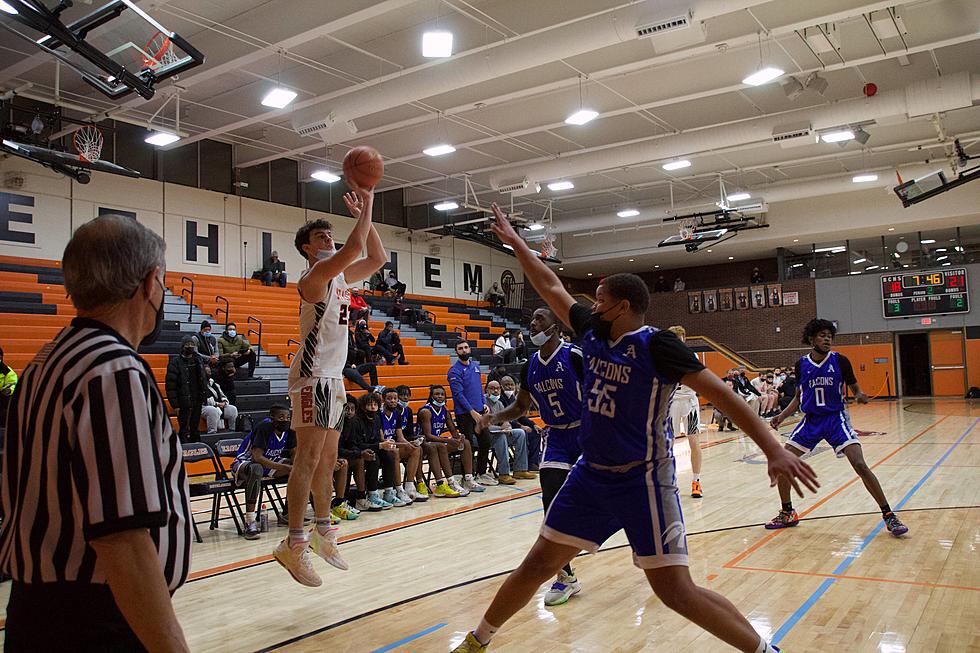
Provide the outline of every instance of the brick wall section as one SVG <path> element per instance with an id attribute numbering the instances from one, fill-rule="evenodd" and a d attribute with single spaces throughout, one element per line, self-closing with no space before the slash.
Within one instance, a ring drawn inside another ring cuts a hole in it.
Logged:
<path id="1" fill-rule="evenodd" d="M 672 287 L 675 277 L 680 276 L 685 283 L 687 290 L 719 288 L 719 279 L 734 279 L 739 286 L 749 285 L 753 267 L 758 267 L 763 276 L 764 283 L 776 283 L 778 278 L 778 267 L 776 258 L 768 258 L 715 265 L 698 266 L 682 268 L 653 270 L 639 274 L 652 289 L 662 273 Z M 567 288 L 574 293 L 582 292 L 593 296 L 599 277 L 583 279 L 562 278 Z"/>

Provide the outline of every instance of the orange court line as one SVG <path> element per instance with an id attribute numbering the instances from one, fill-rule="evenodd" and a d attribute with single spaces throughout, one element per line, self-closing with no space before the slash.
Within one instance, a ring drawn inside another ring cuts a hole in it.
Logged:
<path id="1" fill-rule="evenodd" d="M 762 568 L 741 566 L 734 566 L 730 569 L 750 571 L 789 574 L 823 578 L 844 579 L 888 583 L 936 588 L 955 589 L 973 591 L 980 591 L 980 587 L 965 586 L 917 581 L 850 575 L 841 575 L 829 573 L 811 572 L 791 570 Z"/>
<path id="2" fill-rule="evenodd" d="M 724 568 L 732 568 L 780 534 L 783 530 L 774 530 L 741 552 L 734 558 L 723 565 Z M 910 439 L 883 458 L 870 466 L 873 470 L 879 466 L 949 417 L 948 414 L 922 430 Z M 821 499 L 799 514 L 800 519 L 811 513 L 837 495 L 858 481 L 861 477 L 855 476 L 854 477 L 826 496 Z"/>
<path id="3" fill-rule="evenodd" d="M 337 538 L 339 543 L 354 541 L 379 534 L 453 515 L 466 513 L 475 509 L 541 493 L 540 487 L 478 502 L 457 508 L 421 516 L 412 519 L 354 533 Z M 257 557 L 238 561 L 193 572 L 188 576 L 188 580 L 195 580 L 221 573 L 251 566 L 273 560 L 271 553 Z"/>

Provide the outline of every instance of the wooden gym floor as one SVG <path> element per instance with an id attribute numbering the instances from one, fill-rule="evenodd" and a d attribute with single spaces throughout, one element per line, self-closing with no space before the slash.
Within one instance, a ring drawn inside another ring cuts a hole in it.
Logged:
<path id="1" fill-rule="evenodd" d="M 911 532 L 899 541 L 883 531 L 877 507 L 847 463 L 823 445 L 809 458 L 823 484 L 818 494 L 794 502 L 804 520 L 797 528 L 770 533 L 760 526 L 779 509 L 776 491 L 769 488 L 761 454 L 741 433 L 706 432 L 702 481 L 706 497 L 695 501 L 682 492 L 693 578 L 731 599 L 761 634 L 775 638 L 785 651 L 877 651 L 881 653 L 980 651 L 980 404 L 956 399 L 931 401 L 879 402 L 852 409 L 852 424 L 861 431 L 865 455 Z M 193 651 L 448 652 L 479 619 L 505 574 L 518 564 L 537 533 L 542 515 L 536 480 L 508 488 L 501 486 L 461 499 L 430 500 L 427 504 L 365 515 L 342 526 L 342 550 L 352 569 L 343 573 L 315 560 L 325 586 L 314 590 L 297 585 L 268 555 L 286 529 L 276 527 L 254 543 L 238 538 L 228 518 L 216 532 L 203 527 L 204 543 L 195 546 L 192 578 L 175 596 L 176 608 Z M 584 590 L 563 607 L 544 608 L 541 593 L 495 637 L 492 652 L 726 651 L 731 649 L 663 607 L 633 564 L 621 533 L 595 554 L 574 561 Z M 689 445 L 683 439 L 675 445 L 681 489 L 690 484 Z M 206 520 L 208 504 L 195 501 L 198 519 Z M 0 585 L 0 605 L 5 605 L 10 583 Z"/>

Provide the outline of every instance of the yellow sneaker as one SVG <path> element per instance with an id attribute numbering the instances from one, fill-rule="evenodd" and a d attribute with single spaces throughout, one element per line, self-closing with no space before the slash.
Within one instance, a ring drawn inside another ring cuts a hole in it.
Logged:
<path id="1" fill-rule="evenodd" d="M 488 645 L 481 644 L 475 637 L 472 632 L 469 632 L 461 643 L 457 647 L 453 649 L 452 653 L 484 653 L 487 651 Z"/>
<path id="2" fill-rule="evenodd" d="M 436 486 L 432 494 L 436 497 L 449 498 L 456 498 L 461 495 L 453 489 L 444 481 Z"/>
<path id="3" fill-rule="evenodd" d="M 426 497 L 423 499 L 418 499 L 416 500 L 426 501 L 431 494 L 429 488 L 425 482 L 417 482 L 416 485 L 416 489 L 419 497 Z"/>

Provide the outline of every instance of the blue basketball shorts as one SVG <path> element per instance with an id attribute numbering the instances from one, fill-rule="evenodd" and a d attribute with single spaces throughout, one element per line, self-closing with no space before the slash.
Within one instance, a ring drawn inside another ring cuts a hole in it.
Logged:
<path id="1" fill-rule="evenodd" d="M 675 464 L 673 458 L 641 464 L 623 473 L 594 469 L 580 457 L 548 509 L 540 534 L 549 541 L 575 547 L 593 554 L 610 537 L 622 529 L 625 533 L 633 551 L 633 564 L 642 569 L 689 565 L 685 530 L 675 475 Z"/>
<path id="2" fill-rule="evenodd" d="M 846 410 L 827 414 L 805 414 L 803 418 L 793 431 L 787 444 L 792 447 L 804 453 L 809 453 L 823 440 L 833 447 L 837 457 L 844 457 L 843 449 L 852 444 L 860 444 L 855 431 L 851 425 L 849 416 Z"/>
<path id="3" fill-rule="evenodd" d="M 543 452 L 541 458 L 540 468 L 554 468 L 571 470 L 581 455 L 581 447 L 579 441 L 579 425 L 567 428 L 549 427 L 544 431 L 543 440 Z"/>

